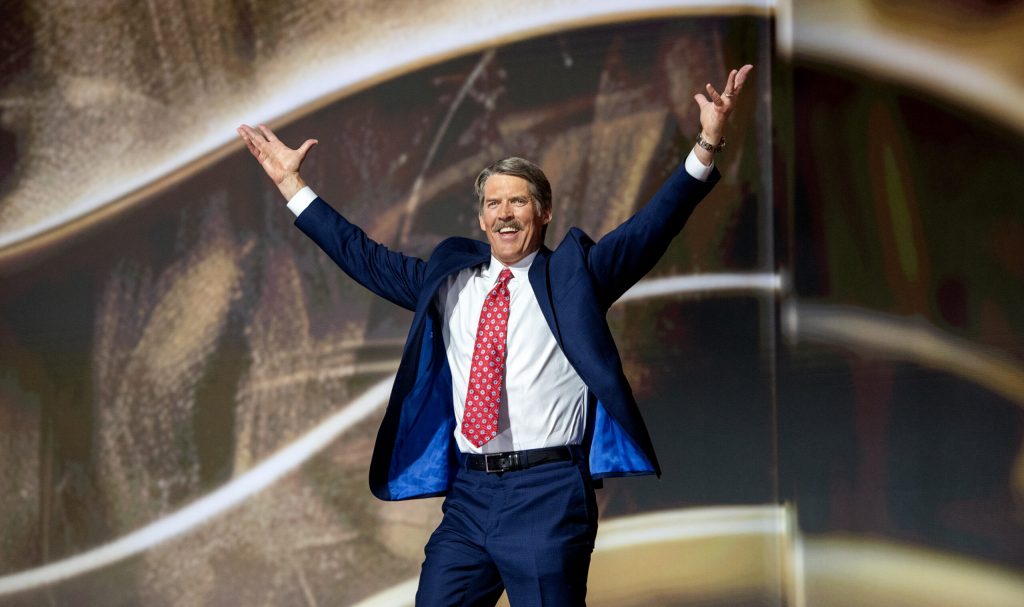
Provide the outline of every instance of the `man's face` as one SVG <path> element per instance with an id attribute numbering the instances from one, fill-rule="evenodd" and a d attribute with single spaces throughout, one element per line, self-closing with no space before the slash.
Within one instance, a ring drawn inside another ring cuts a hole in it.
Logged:
<path id="1" fill-rule="evenodd" d="M 519 177 L 509 175 L 495 174 L 488 178 L 484 187 L 484 198 L 479 217 L 481 229 L 486 233 L 493 256 L 506 265 L 511 265 L 540 248 L 543 242 L 543 228 L 551 219 L 550 212 L 540 213 L 529 192 L 529 186 L 527 181 Z"/>

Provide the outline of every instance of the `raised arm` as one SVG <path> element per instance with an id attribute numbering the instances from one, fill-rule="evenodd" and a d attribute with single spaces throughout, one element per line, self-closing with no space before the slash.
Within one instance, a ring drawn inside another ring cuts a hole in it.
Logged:
<path id="1" fill-rule="evenodd" d="M 588 262 L 591 273 L 600 289 L 606 305 L 610 305 L 628 289 L 651 270 L 667 249 L 672 239 L 679 233 L 695 207 L 710 190 L 719 177 L 716 169 L 706 182 L 693 177 L 682 163 L 649 202 L 628 220 L 607 234 L 588 250 Z M 710 83 L 705 86 L 710 98 L 698 93 L 694 97 L 700 108 L 701 140 L 693 147 L 693 153 L 706 168 L 712 166 L 714 154 L 721 149 L 728 118 L 734 109 L 740 92 L 753 66 L 746 65 L 739 69 L 730 71 L 721 95 Z"/>
<path id="2" fill-rule="evenodd" d="M 355 280 L 379 296 L 408 309 L 415 309 L 425 266 L 422 260 L 393 251 L 369 238 L 362 229 L 352 224 L 320 198 L 311 193 L 303 193 L 305 201 L 312 199 L 302 212 L 297 211 L 296 225 L 324 250 L 339 267 Z M 318 142 L 314 139 L 308 139 L 297 149 L 290 148 L 280 141 L 268 127 L 260 124 L 257 129 L 244 124 L 237 128 L 237 133 L 288 202 L 307 186 L 299 172 L 309 150 Z"/>

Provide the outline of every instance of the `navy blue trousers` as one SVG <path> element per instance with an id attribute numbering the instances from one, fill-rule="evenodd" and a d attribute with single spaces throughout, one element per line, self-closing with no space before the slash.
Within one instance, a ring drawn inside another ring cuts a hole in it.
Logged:
<path id="1" fill-rule="evenodd" d="M 574 447 L 574 460 L 543 464 L 529 469 L 495 474 L 461 467 L 442 506 L 444 518 L 427 543 L 416 599 L 416 607 L 453 606 L 493 606 L 505 589 L 512 607 L 556 606 L 561 607 L 585 605 L 587 576 L 597 528 L 597 510 L 594 491 L 584 456 L 580 456 Z"/>

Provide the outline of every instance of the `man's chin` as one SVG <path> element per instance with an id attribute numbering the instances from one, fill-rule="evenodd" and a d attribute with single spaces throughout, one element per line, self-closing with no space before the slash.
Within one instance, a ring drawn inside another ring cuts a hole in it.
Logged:
<path id="1" fill-rule="evenodd" d="M 510 265 L 522 259 L 526 255 L 520 247 L 508 247 L 496 246 L 492 243 L 491 251 L 492 255 L 501 262 L 506 265 Z"/>
<path id="2" fill-rule="evenodd" d="M 503 241 L 498 234 L 493 234 L 489 241 L 491 249 L 491 254 L 497 259 L 506 265 L 510 265 L 519 261 L 531 253 L 540 248 L 540 243 L 536 243 L 531 249 L 530 243 L 524 241 L 519 233 L 520 238 L 510 241 Z"/>

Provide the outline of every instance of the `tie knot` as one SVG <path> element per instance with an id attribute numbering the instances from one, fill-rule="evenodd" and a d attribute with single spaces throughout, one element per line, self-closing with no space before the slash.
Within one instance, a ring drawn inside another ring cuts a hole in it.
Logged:
<path id="1" fill-rule="evenodd" d="M 504 268 L 500 273 L 498 279 L 499 283 L 507 285 L 508 281 L 513 278 L 513 274 L 509 268 Z"/>

